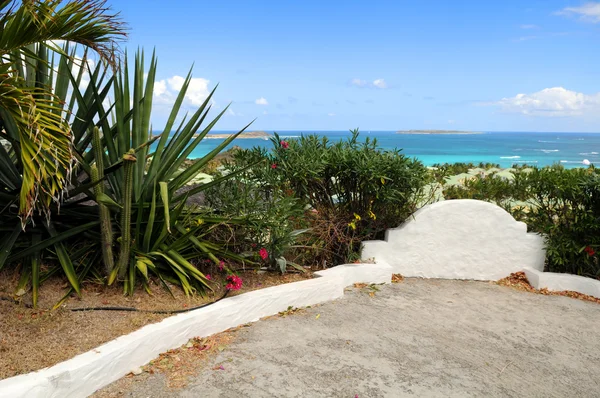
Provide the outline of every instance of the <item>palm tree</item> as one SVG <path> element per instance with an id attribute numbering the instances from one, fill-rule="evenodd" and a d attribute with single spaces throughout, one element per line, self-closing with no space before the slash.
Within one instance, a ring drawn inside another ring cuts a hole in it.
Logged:
<path id="1" fill-rule="evenodd" d="M 65 109 L 65 104 L 53 91 L 53 82 L 42 71 L 51 67 L 47 60 L 48 50 L 64 54 L 57 42 L 64 41 L 79 44 L 96 52 L 101 61 L 113 66 L 117 65 L 119 41 L 125 37 L 125 29 L 117 14 L 111 13 L 104 0 L 0 0 L 0 137 L 10 144 L 0 146 L 0 202 L 4 205 L 0 212 L 4 211 L 9 207 L 17 207 L 23 228 L 35 210 L 50 216 L 49 207 L 52 201 L 57 201 L 66 186 L 74 159 L 72 148 L 72 135 L 68 120 L 69 108 Z"/>

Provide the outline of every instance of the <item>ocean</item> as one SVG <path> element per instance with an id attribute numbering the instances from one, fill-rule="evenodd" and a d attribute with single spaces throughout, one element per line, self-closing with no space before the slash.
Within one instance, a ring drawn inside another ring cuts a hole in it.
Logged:
<path id="1" fill-rule="evenodd" d="M 486 132 L 482 134 L 397 134 L 392 131 L 361 131 L 359 139 L 376 138 L 380 147 L 386 149 L 400 148 L 405 155 L 417 158 L 425 164 L 467 162 L 477 163 L 482 162 L 496 163 L 504 167 L 525 163 L 540 167 L 560 163 L 567 168 L 584 167 L 586 158 L 592 164 L 600 165 L 600 133 L 558 133 L 536 132 Z M 320 131 L 277 131 L 282 139 L 290 139 L 298 137 L 302 134 L 317 134 L 326 136 L 331 140 L 347 139 L 352 134 L 348 131 Z M 204 139 L 195 151 L 191 153 L 190 158 L 198 158 L 204 156 L 224 141 L 215 137 L 214 139 Z M 249 138 L 245 139 L 237 139 L 232 143 L 244 149 L 258 146 L 271 148 L 271 141 L 263 138 Z M 233 131 L 214 131 L 211 133 L 233 133 Z"/>

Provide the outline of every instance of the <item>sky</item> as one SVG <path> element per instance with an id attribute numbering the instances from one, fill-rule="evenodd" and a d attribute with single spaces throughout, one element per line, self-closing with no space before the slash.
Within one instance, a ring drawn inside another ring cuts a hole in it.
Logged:
<path id="1" fill-rule="evenodd" d="M 349 130 L 449 129 L 487 131 L 600 132 L 600 3 L 570 0 L 482 0 L 359 1 L 347 0 L 207 1 L 109 0 L 109 4 L 129 24 L 129 38 L 123 45 L 131 53 L 140 46 L 149 54 L 155 48 L 159 58 L 152 125 L 160 130 L 185 76 L 193 65 L 193 78 L 184 104 L 191 111 L 202 102 L 210 90 L 219 84 L 213 103 L 215 111 L 232 104 L 217 126 L 221 130 L 240 129 L 255 118 L 250 130 Z"/>

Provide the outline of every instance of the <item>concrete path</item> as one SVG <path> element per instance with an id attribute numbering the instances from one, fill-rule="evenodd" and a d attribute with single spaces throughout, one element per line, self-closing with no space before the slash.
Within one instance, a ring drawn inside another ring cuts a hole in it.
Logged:
<path id="1" fill-rule="evenodd" d="M 600 305 L 564 297 L 539 295 L 481 282 L 406 279 L 403 283 L 383 286 L 371 297 L 369 288 L 349 289 L 344 299 L 322 305 L 290 316 L 268 319 L 241 330 L 236 341 L 205 365 L 196 378 L 184 390 L 168 390 L 161 375 L 146 375 L 117 382 L 101 391 L 100 397 L 349 397 L 544 397 L 600 397 Z M 212 370 L 222 364 L 225 370 Z"/>

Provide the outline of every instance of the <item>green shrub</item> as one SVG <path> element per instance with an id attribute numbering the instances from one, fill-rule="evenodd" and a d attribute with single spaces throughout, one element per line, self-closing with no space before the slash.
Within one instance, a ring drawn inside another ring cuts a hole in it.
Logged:
<path id="1" fill-rule="evenodd" d="M 524 176 L 524 194 L 530 196 L 535 204 L 530 213 L 524 218 L 531 230 L 542 233 L 546 236 L 547 252 L 547 270 L 553 272 L 564 272 L 596 278 L 600 278 L 600 265 L 598 256 L 595 252 L 600 250 L 600 176 L 596 168 L 566 170 L 560 166 L 551 168 L 537 169 Z"/>
<path id="2" fill-rule="evenodd" d="M 481 162 L 477 164 L 473 163 L 468 163 L 459 162 L 455 163 L 444 163 L 442 164 L 438 163 L 434 164 L 431 168 L 431 172 L 436 180 L 441 183 L 443 183 L 445 178 L 447 177 L 464 173 L 467 173 L 470 169 L 479 168 L 487 170 L 493 168 L 500 168 L 500 164 L 491 163 L 487 163 Z"/>
<path id="3" fill-rule="evenodd" d="M 378 147 L 376 140 L 359 141 L 359 132 L 354 130 L 350 139 L 331 143 L 327 137 L 310 135 L 287 141 L 283 140 L 276 134 L 272 140 L 274 147 L 272 151 L 256 148 L 242 153 L 246 163 L 263 160 L 259 167 L 252 169 L 255 177 L 286 194 L 295 196 L 310 209 L 305 216 L 312 229 L 305 237 L 304 245 L 316 248 L 317 254 L 312 255 L 312 262 L 322 265 L 333 265 L 357 259 L 361 240 L 382 238 L 385 230 L 399 225 L 414 212 L 423 194 L 423 189 L 428 179 L 427 169 L 419 161 L 402 155 L 399 150 L 383 150 Z"/>
<path id="4" fill-rule="evenodd" d="M 233 154 L 233 159 L 225 163 L 221 171 L 216 172 L 217 176 L 236 175 L 205 191 L 205 204 L 219 216 L 234 217 L 245 222 L 228 227 L 219 234 L 230 249 L 236 253 L 255 260 L 271 269 L 277 269 L 284 273 L 289 265 L 300 270 L 304 269 L 291 260 L 295 257 L 293 248 L 297 244 L 298 238 L 305 230 L 301 229 L 304 207 L 299 199 L 284 193 L 279 184 L 274 184 L 268 177 L 274 173 L 262 173 L 265 163 L 248 154 L 252 152 L 238 151 Z M 264 259 L 259 255 L 262 248 L 267 255 Z"/>

